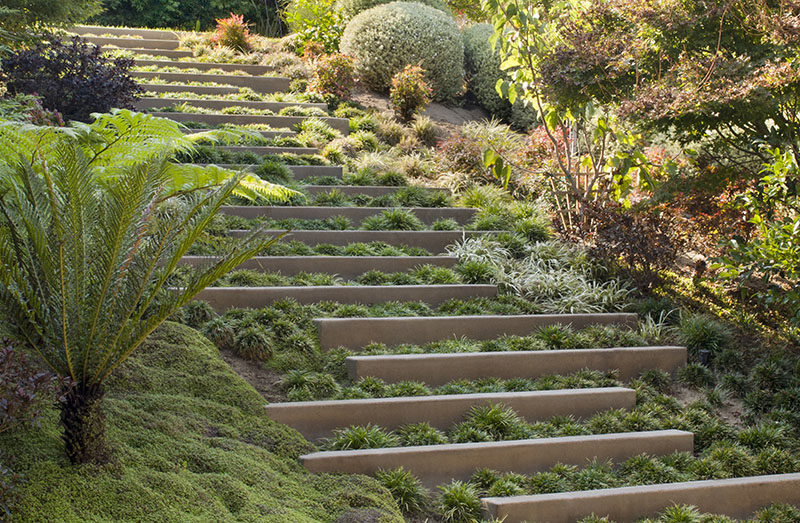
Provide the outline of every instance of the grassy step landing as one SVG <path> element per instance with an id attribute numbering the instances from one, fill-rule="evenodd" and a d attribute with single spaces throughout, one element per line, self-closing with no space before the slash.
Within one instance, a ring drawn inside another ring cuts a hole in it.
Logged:
<path id="1" fill-rule="evenodd" d="M 176 39 L 155 39 L 135 38 L 113 37 L 91 36 L 86 36 L 85 39 L 90 43 L 100 46 L 112 45 L 121 48 L 129 49 L 156 50 L 177 50 L 180 42 Z"/>
<path id="2" fill-rule="evenodd" d="M 111 27 L 88 25 L 76 25 L 69 29 L 70 32 L 82 35 L 92 35 L 96 36 L 107 35 L 111 35 L 119 37 L 132 37 L 145 39 L 166 40 L 178 40 L 180 35 L 180 31 L 156 29 L 129 28 L 123 27 Z"/>
<path id="3" fill-rule="evenodd" d="M 319 207 L 297 206 L 223 206 L 220 211 L 224 214 L 251 219 L 262 217 L 276 220 L 293 219 L 322 220 L 342 216 L 350 220 L 355 224 L 359 224 L 367 218 L 378 215 L 393 209 L 381 207 Z M 437 221 L 449 219 L 456 221 L 460 225 L 465 225 L 471 221 L 477 213 L 477 209 L 467 208 L 425 207 L 409 207 L 411 208 L 393 208 L 398 210 L 406 211 L 414 215 L 425 224 L 429 225 Z"/>
<path id="4" fill-rule="evenodd" d="M 417 476 L 425 486 L 431 487 L 454 480 L 468 480 L 476 468 L 487 468 L 501 472 L 532 473 L 545 470 L 558 463 L 581 465 L 592 459 L 621 461 L 643 453 L 654 456 L 665 455 L 677 452 L 692 452 L 694 436 L 689 432 L 673 430 L 656 431 L 505 441 L 375 449 L 317 452 L 300 456 L 301 463 L 310 471 L 318 473 L 331 472 L 358 474 L 373 474 L 378 471 L 402 467 Z"/>
<path id="5" fill-rule="evenodd" d="M 142 66 L 176 67 L 180 68 L 204 70 L 216 69 L 220 69 L 224 71 L 242 71 L 254 75 L 264 75 L 273 71 L 274 67 L 262 65 L 250 64 L 227 63 L 189 61 L 140 59 L 135 59 L 135 66 Z"/>
<path id="6" fill-rule="evenodd" d="M 556 325 L 568 325 L 575 329 L 579 329 L 594 325 L 617 325 L 635 328 L 637 324 L 637 315 L 629 313 L 598 313 L 594 314 L 551 314 L 495 316 L 490 315 L 476 316 L 410 317 L 378 318 L 321 318 L 313 320 L 317 327 L 322 350 L 329 350 L 340 346 L 353 350 L 358 350 L 372 343 L 383 343 L 390 346 L 404 344 L 421 345 L 427 343 L 450 338 L 466 338 L 476 340 L 488 340 L 498 338 L 505 335 L 527 336 L 542 327 Z"/>
<path id="7" fill-rule="evenodd" d="M 286 137 L 293 137 L 297 135 L 296 131 L 284 130 L 250 130 L 250 132 L 254 132 L 260 134 L 263 138 L 270 139 Z M 198 129 L 182 128 L 181 130 L 186 134 L 194 134 L 208 130 L 206 129 Z M 232 165 L 239 167 L 235 164 L 229 164 Z"/>
<path id="8" fill-rule="evenodd" d="M 677 503 L 696 507 L 701 511 L 725 515 L 736 518 L 746 518 L 762 507 L 776 503 L 800 504 L 800 473 L 699 481 L 628 487 L 527 496 L 493 497 L 483 499 L 484 515 L 488 518 L 496 518 L 507 523 L 520 523 L 524 521 L 546 521 L 550 523 L 570 523 L 593 514 L 599 517 L 606 516 L 618 523 L 632 523 L 644 517 L 656 516 L 658 512 Z"/>
<path id="9" fill-rule="evenodd" d="M 267 413 L 272 419 L 292 427 L 311 440 L 329 437 L 334 430 L 354 425 L 376 425 L 386 429 L 393 430 L 407 424 L 426 422 L 438 429 L 448 429 L 467 415 L 473 407 L 500 404 L 515 411 L 519 416 L 528 421 L 544 420 L 559 415 L 565 415 L 582 418 L 610 409 L 630 409 L 635 405 L 636 393 L 632 389 L 611 387 L 564 390 L 453 395 L 449 396 L 422 396 L 347 400 L 276 403 L 265 406 Z"/>
<path id="10" fill-rule="evenodd" d="M 442 267 L 453 267 L 458 262 L 458 258 L 447 256 L 260 256 L 254 257 L 241 265 L 236 269 L 247 269 L 262 272 L 278 272 L 285 275 L 294 275 L 300 273 L 320 272 L 337 275 L 343 278 L 354 278 L 374 269 L 385 273 L 400 272 L 405 272 L 424 264 Z M 214 263 L 218 258 L 210 256 L 187 256 L 181 259 L 181 264 L 198 267 L 207 266 Z"/>
<path id="11" fill-rule="evenodd" d="M 363 195 L 373 197 L 387 196 L 392 194 L 397 191 L 401 187 L 389 186 L 369 186 L 347 185 L 336 186 L 328 185 L 306 185 L 302 187 L 308 194 L 313 195 L 329 193 L 335 190 L 346 196 Z M 450 190 L 446 188 L 436 187 L 425 187 L 426 191 L 439 193 L 450 194 Z"/>
<path id="12" fill-rule="evenodd" d="M 397 285 L 357 286 L 348 286 L 266 287 L 209 287 L 199 293 L 196 299 L 208 302 L 216 310 L 222 312 L 232 308 L 260 308 L 285 299 L 292 299 L 301 304 L 310 304 L 319 302 L 330 301 L 346 304 L 372 304 L 402 301 L 420 302 L 435 306 L 453 299 L 466 299 L 480 297 L 489 298 L 497 296 L 498 292 L 496 285 Z"/>
<path id="13" fill-rule="evenodd" d="M 277 77 L 226 75 L 195 73 L 134 71 L 130 73 L 132 77 L 146 80 L 151 79 L 159 79 L 170 82 L 199 82 L 203 83 L 207 82 L 240 87 L 247 87 L 262 93 L 280 92 L 288 90 L 291 80 L 287 78 Z"/>
<path id="14" fill-rule="evenodd" d="M 325 110 L 328 108 L 326 104 L 299 102 L 280 102 L 260 101 L 238 100 L 214 100 L 190 98 L 172 98 L 144 97 L 138 99 L 135 103 L 136 110 L 162 108 L 185 104 L 196 107 L 221 110 L 227 107 L 244 107 L 258 109 L 264 109 L 274 111 L 279 111 L 287 107 L 313 107 Z"/>
<path id="15" fill-rule="evenodd" d="M 292 172 L 294 180 L 300 180 L 310 178 L 328 177 L 341 179 L 343 175 L 343 170 L 342 166 L 324 165 L 286 165 Z M 239 164 L 221 164 L 215 164 L 221 167 L 231 169 L 241 169 L 252 170 L 260 166 L 257 165 Z M 341 187 L 339 186 L 321 186 L 329 189 Z M 197 165 L 205 166 L 210 165 L 206 163 L 198 163 Z M 392 188 L 396 190 L 397 186 Z"/>
<path id="16" fill-rule="evenodd" d="M 686 365 L 687 351 L 686 347 L 654 346 L 650 347 L 627 347 L 592 349 L 570 349 L 546 351 L 524 351 L 469 353 L 383 355 L 373 356 L 352 356 L 347 358 L 346 363 L 350 378 L 354 380 L 366 377 L 380 378 L 388 383 L 407 381 L 420 381 L 432 386 L 441 385 L 450 381 L 461 379 L 473 380 L 483 378 L 532 378 L 549 374 L 563 374 L 585 369 L 602 371 L 617 370 L 620 380 L 629 380 L 650 369 L 659 369 L 671 373 Z"/>
<path id="17" fill-rule="evenodd" d="M 151 115 L 158 117 L 171 119 L 180 122 L 199 122 L 211 125 L 231 124 L 236 125 L 259 124 L 264 124 L 273 127 L 294 127 L 309 117 L 297 116 L 259 115 L 238 115 L 168 112 L 152 112 Z M 342 118 L 323 117 L 319 119 L 346 135 L 349 134 L 349 120 Z"/>

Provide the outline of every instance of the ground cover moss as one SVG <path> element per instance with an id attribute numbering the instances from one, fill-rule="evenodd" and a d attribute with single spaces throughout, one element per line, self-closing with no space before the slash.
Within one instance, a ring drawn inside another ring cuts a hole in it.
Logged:
<path id="1" fill-rule="evenodd" d="M 110 465 L 76 467 L 68 464 L 63 455 L 55 409 L 47 413 L 39 427 L 9 432 L 0 436 L 0 447 L 15 458 L 11 465 L 26 480 L 20 486 L 21 501 L 13 516 L 17 521 L 332 521 L 348 511 L 370 509 L 378 521 L 403 521 L 388 492 L 371 479 L 361 476 L 311 475 L 303 470 L 296 457 L 312 448 L 298 433 L 269 419 L 263 411 L 264 400 L 220 358 L 216 348 L 192 328 L 168 322 L 110 379 L 106 404 L 109 441 L 114 450 L 114 461 Z"/>

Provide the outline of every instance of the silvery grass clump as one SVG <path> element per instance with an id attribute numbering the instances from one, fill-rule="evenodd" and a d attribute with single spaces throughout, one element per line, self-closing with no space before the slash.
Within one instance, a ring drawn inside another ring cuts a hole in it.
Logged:
<path id="1" fill-rule="evenodd" d="M 541 306 L 544 311 L 560 313 L 588 313 L 621 310 L 627 306 L 630 289 L 616 278 L 600 282 L 594 277 L 595 264 L 580 247 L 568 245 L 558 241 L 551 241 L 532 243 L 526 249 L 527 255 L 517 260 L 499 243 L 486 236 L 466 239 L 448 249 L 449 254 L 457 256 L 462 263 L 479 263 L 491 268 L 491 282 L 500 286 L 502 290 L 524 297 Z"/>

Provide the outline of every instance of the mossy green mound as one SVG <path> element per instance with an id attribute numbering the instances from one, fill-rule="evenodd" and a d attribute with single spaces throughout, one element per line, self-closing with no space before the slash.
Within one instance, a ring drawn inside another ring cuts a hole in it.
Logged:
<path id="1" fill-rule="evenodd" d="M 26 479 L 20 486 L 21 501 L 13 517 L 21 521 L 332 521 L 348 512 L 371 512 L 376 521 L 403 521 L 388 492 L 371 479 L 363 476 L 312 475 L 301 468 L 296 457 L 312 448 L 296 431 L 270 420 L 263 411 L 264 399 L 222 361 L 216 348 L 193 329 L 169 322 L 154 334 L 146 345 L 121 368 L 109 383 L 106 405 L 109 442 L 115 452 L 113 465 L 72 467 L 64 458 L 55 409 L 47 413 L 39 427 L 5 433 L 0 439 L 0 448 L 15 458 L 11 466 Z"/>

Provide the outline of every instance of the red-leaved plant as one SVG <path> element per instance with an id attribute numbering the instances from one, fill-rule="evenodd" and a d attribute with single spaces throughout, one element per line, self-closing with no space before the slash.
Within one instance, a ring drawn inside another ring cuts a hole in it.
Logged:
<path id="1" fill-rule="evenodd" d="M 238 15 L 231 13 L 229 18 L 216 19 L 217 27 L 210 39 L 212 43 L 242 52 L 248 52 L 251 48 L 251 36 L 249 30 L 250 24 L 245 22 L 242 15 Z"/>
<path id="2" fill-rule="evenodd" d="M 431 101 L 432 91 L 424 77 L 425 72 L 423 68 L 417 65 L 409 65 L 393 76 L 390 91 L 390 100 L 398 117 L 405 121 L 410 121 L 414 114 L 425 107 Z"/>
<path id="3" fill-rule="evenodd" d="M 354 67 L 354 59 L 348 55 L 337 53 L 322 55 L 313 61 L 313 67 L 314 77 L 309 86 L 310 90 L 323 94 L 331 94 L 341 98 L 348 98 L 355 84 Z"/>

